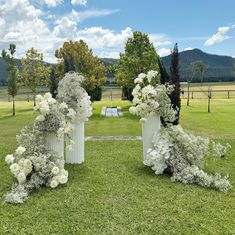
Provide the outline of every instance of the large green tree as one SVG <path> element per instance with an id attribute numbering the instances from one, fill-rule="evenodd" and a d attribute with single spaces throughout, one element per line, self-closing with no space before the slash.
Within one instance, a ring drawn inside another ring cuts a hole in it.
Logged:
<path id="1" fill-rule="evenodd" d="M 31 90 L 34 96 L 34 107 L 36 104 L 35 100 L 37 89 L 38 87 L 46 83 L 46 80 L 49 80 L 50 75 L 51 71 L 51 67 L 47 66 L 43 60 L 43 54 L 38 52 L 36 49 L 32 48 L 31 49 L 27 51 L 26 56 L 21 59 L 22 67 L 21 77 L 22 79 L 23 84 Z"/>
<path id="2" fill-rule="evenodd" d="M 174 90 L 173 91 L 170 95 L 172 106 L 176 111 L 176 119 L 173 123 L 174 125 L 178 125 L 179 123 L 179 118 L 181 105 L 180 94 L 181 90 L 180 89 L 180 84 L 179 65 L 179 56 L 178 47 L 177 43 L 176 43 L 172 51 L 171 56 L 171 61 L 170 74 L 170 78 L 169 83 L 174 86 Z"/>
<path id="3" fill-rule="evenodd" d="M 93 55 L 92 51 L 84 41 L 80 40 L 81 41 L 69 41 L 64 43 L 62 47 L 55 52 L 55 56 L 60 60 L 57 66 L 57 71 L 60 75 L 62 77 L 66 72 L 73 71 L 77 72 L 81 74 L 86 78 L 83 84 L 83 86 L 87 92 L 91 95 L 92 100 L 99 100 L 101 97 L 101 86 L 105 80 L 105 68 L 98 57 Z"/>
<path id="4" fill-rule="evenodd" d="M 150 43 L 148 35 L 144 34 L 140 32 L 134 32 L 132 37 L 128 39 L 125 48 L 125 52 L 120 54 L 120 64 L 116 75 L 116 79 L 119 85 L 121 85 L 125 96 L 128 100 L 132 100 L 134 98 L 131 94 L 134 87 L 134 79 L 141 73 L 145 73 L 151 70 L 159 70 L 158 61 L 159 57 L 152 43 Z"/>
<path id="5" fill-rule="evenodd" d="M 8 52 L 4 51 L 6 50 L 2 50 L 2 56 L 7 65 L 7 70 L 9 73 L 9 77 L 7 78 L 8 94 L 8 95 L 12 96 L 13 104 L 13 108 L 12 113 L 14 117 L 15 115 L 15 96 L 17 95 L 19 88 L 19 72 L 17 64 L 17 60 L 14 58 L 14 54 L 16 50 L 16 46 L 15 44 L 10 44 L 9 47 Z"/>

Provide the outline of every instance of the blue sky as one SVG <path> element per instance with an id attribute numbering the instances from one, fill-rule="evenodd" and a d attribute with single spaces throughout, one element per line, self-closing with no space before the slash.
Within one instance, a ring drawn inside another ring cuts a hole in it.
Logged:
<path id="1" fill-rule="evenodd" d="M 0 49 L 7 48 L 9 43 L 15 43 L 17 46 L 17 57 L 24 56 L 28 48 L 34 47 L 43 53 L 46 61 L 55 62 L 54 51 L 62 45 L 65 40 L 77 40 L 82 39 L 86 41 L 95 54 L 101 57 L 109 57 L 118 58 L 119 52 L 123 51 L 126 40 L 130 37 L 134 31 L 141 31 L 149 35 L 150 39 L 154 44 L 158 53 L 162 56 L 169 54 L 175 42 L 177 42 L 181 51 L 193 48 L 198 48 L 209 53 L 235 56 L 235 13 L 234 15 L 235 4 L 235 0 L 179 0 L 147 0 L 143 1 L 137 0 L 0 0 Z"/>

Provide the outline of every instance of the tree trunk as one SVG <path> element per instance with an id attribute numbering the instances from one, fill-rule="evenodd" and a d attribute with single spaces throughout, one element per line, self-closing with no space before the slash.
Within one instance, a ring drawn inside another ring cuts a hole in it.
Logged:
<path id="1" fill-rule="evenodd" d="M 35 92 L 33 96 L 34 106 L 36 106 L 36 94 Z"/>
<path id="2" fill-rule="evenodd" d="M 187 92 L 188 93 L 187 100 L 187 106 L 189 106 L 189 94 L 190 96 L 189 91 L 189 87 L 190 85 L 188 81 L 188 85 Z"/>
<path id="3" fill-rule="evenodd" d="M 208 113 L 210 113 L 211 109 L 210 105 L 211 107 L 211 93 L 209 93 L 208 96 Z"/>
<path id="4" fill-rule="evenodd" d="M 13 98 L 13 116 L 15 116 L 15 101 L 14 96 L 12 96 Z"/>

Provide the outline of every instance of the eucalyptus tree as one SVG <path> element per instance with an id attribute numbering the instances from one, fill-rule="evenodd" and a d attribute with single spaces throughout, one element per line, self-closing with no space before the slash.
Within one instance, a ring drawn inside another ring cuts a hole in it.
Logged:
<path id="1" fill-rule="evenodd" d="M 21 77 L 22 79 L 23 84 L 31 90 L 33 94 L 34 98 L 34 105 L 35 107 L 36 103 L 35 99 L 37 90 L 39 86 L 45 84 L 47 79 L 48 81 L 50 76 L 51 71 L 51 67 L 46 65 L 46 64 L 43 60 L 43 54 L 38 52 L 36 49 L 32 48 L 27 51 L 26 56 L 21 59 L 22 67 Z"/>

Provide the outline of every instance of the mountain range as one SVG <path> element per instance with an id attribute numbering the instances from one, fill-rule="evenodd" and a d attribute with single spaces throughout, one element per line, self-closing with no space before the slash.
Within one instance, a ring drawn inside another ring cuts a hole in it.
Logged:
<path id="1" fill-rule="evenodd" d="M 200 60 L 204 62 L 207 66 L 207 70 L 204 76 L 204 82 L 208 82 L 231 81 L 235 81 L 235 60 L 233 57 L 227 56 L 215 55 L 206 53 L 198 49 L 194 49 L 190 50 L 179 52 L 179 57 L 180 77 L 181 81 L 186 81 L 187 72 L 191 63 Z M 9 73 L 6 71 L 5 64 L 4 60 L 0 56 L 0 86 L 6 84 L 6 79 Z M 117 65 L 120 61 L 118 59 L 114 59 L 100 58 L 106 67 L 111 64 Z M 171 61 L 171 56 L 170 55 L 161 58 L 164 64 L 168 71 L 170 67 Z M 199 81 L 196 77 L 193 82 L 197 82 Z M 113 76 L 111 73 L 109 76 Z"/>

